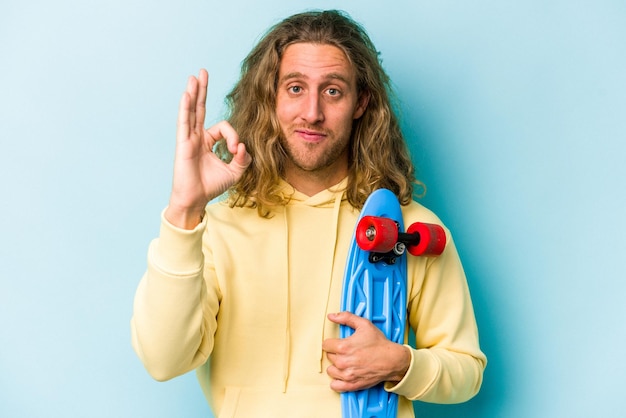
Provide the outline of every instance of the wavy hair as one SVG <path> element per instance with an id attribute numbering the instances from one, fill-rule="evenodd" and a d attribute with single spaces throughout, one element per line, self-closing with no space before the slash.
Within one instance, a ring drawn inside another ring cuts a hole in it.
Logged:
<path id="1" fill-rule="evenodd" d="M 379 188 L 388 188 L 396 194 L 402 204 L 408 204 L 412 200 L 415 180 L 415 171 L 391 101 L 393 95 L 389 77 L 382 67 L 377 50 L 364 29 L 346 14 L 338 10 L 304 12 L 287 18 L 274 26 L 264 35 L 242 63 L 240 79 L 226 98 L 229 120 L 252 157 L 252 162 L 241 178 L 229 191 L 230 206 L 256 207 L 260 215 L 266 217 L 270 215 L 272 206 L 286 203 L 283 195 L 278 192 L 280 179 L 283 174 L 287 155 L 281 144 L 282 131 L 276 116 L 276 101 L 279 67 L 283 53 L 288 46 L 295 43 L 329 44 L 337 47 L 345 53 L 356 71 L 358 94 L 369 94 L 369 102 L 363 116 L 353 122 L 346 196 L 351 205 L 360 209 L 371 192 Z M 224 155 L 226 147 L 219 147 L 217 152 Z"/>

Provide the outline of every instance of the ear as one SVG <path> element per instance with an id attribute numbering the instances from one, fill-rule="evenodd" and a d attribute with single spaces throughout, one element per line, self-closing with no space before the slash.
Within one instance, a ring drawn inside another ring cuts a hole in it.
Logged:
<path id="1" fill-rule="evenodd" d="M 370 95 L 369 91 L 362 91 L 359 96 L 355 110 L 353 115 L 353 119 L 355 120 L 360 118 L 364 113 L 368 105 L 370 99 Z"/>

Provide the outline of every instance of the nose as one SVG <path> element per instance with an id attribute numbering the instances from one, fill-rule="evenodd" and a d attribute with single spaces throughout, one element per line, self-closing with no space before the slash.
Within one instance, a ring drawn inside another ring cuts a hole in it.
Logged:
<path id="1" fill-rule="evenodd" d="M 310 93 L 303 102 L 303 106 L 301 114 L 302 119 L 306 122 L 310 124 L 316 124 L 324 121 L 323 103 L 318 94 L 314 93 Z"/>

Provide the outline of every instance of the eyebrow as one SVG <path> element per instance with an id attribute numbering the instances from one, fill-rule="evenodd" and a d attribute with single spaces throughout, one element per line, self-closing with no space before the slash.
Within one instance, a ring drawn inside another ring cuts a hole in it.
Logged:
<path id="1" fill-rule="evenodd" d="M 280 85 L 288 80 L 295 79 L 308 79 L 308 76 L 302 73 L 298 72 L 293 72 L 285 75 L 278 80 Z M 325 80 L 337 80 L 342 82 L 346 84 L 350 84 L 349 80 L 347 79 L 345 75 L 338 73 L 334 72 L 326 75 L 324 77 Z"/>

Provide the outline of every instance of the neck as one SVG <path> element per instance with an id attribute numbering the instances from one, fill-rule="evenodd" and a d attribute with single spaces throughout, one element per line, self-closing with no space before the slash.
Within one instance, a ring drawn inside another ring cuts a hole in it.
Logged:
<path id="1" fill-rule="evenodd" d="M 298 191 L 310 197 L 337 184 L 347 176 L 347 170 L 334 170 L 326 172 L 322 171 L 306 171 L 292 167 L 291 169 L 285 170 L 285 175 L 284 180 Z"/>

